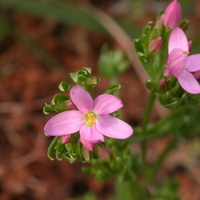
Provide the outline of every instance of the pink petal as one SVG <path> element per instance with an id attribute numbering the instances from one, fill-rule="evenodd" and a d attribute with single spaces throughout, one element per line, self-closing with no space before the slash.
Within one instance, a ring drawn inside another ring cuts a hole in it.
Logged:
<path id="1" fill-rule="evenodd" d="M 171 51 L 176 48 L 181 50 L 184 51 L 188 52 L 189 51 L 189 47 L 187 38 L 185 34 L 182 29 L 178 28 L 177 26 L 172 32 L 169 39 L 168 49 L 168 53 L 169 55 Z"/>
<path id="2" fill-rule="evenodd" d="M 58 114 L 51 118 L 46 124 L 44 128 L 45 133 L 51 136 L 61 136 L 74 133 L 80 130 L 81 126 L 85 123 L 83 119 L 82 114 L 80 111 L 72 110 L 70 111 L 66 111 Z"/>
<path id="3" fill-rule="evenodd" d="M 186 63 L 186 69 L 190 72 L 195 72 L 200 70 L 200 54 L 196 54 L 194 55 L 188 56 Z"/>
<path id="4" fill-rule="evenodd" d="M 86 140 L 81 137 L 80 136 L 80 140 L 83 145 L 87 150 L 92 151 L 93 151 L 94 147 L 95 147 L 95 143 L 92 143 Z"/>
<path id="5" fill-rule="evenodd" d="M 133 134 L 133 130 L 132 127 L 123 121 L 119 119 L 109 115 L 104 115 L 106 116 L 99 116 L 98 120 L 96 124 L 97 130 L 103 134 L 104 135 L 111 138 L 121 139 L 125 139 L 129 137 Z"/>
<path id="6" fill-rule="evenodd" d="M 83 138 L 83 139 L 93 143 L 97 143 L 105 141 L 104 140 L 104 138 L 102 134 L 97 130 L 95 125 L 94 124 L 91 128 L 86 126 L 87 125 L 83 125 L 80 130 L 80 137 Z"/>
<path id="7" fill-rule="evenodd" d="M 178 77 L 182 71 L 185 66 L 186 61 L 188 56 L 187 54 L 183 53 L 183 51 L 179 49 L 173 49 L 169 55 L 168 57 L 167 64 L 167 68 L 168 76 L 173 75 L 176 77 Z"/>
<path id="8" fill-rule="evenodd" d="M 171 27 L 169 28 L 173 29 L 180 23 L 182 15 L 182 10 L 180 5 L 178 1 L 176 0 L 175 0 L 169 4 L 164 13 L 164 25 L 167 27 Z"/>
<path id="9" fill-rule="evenodd" d="M 178 78 L 178 80 L 183 89 L 187 92 L 193 94 L 199 94 L 200 92 L 200 86 L 198 82 L 193 75 L 194 74 L 192 74 L 189 72 L 185 70 L 184 70 Z"/>
<path id="10" fill-rule="evenodd" d="M 111 113 L 114 112 L 122 107 L 123 107 L 123 105 L 120 99 L 114 96 L 115 95 L 105 94 L 101 94 L 103 95 L 99 95 L 94 101 L 94 106 L 93 110 L 99 115 L 106 115 Z"/>
<path id="11" fill-rule="evenodd" d="M 92 110 L 93 106 L 93 100 L 91 96 L 83 87 L 79 86 L 73 86 L 70 91 L 70 96 L 73 102 L 79 110 L 83 113 L 89 110 Z"/>

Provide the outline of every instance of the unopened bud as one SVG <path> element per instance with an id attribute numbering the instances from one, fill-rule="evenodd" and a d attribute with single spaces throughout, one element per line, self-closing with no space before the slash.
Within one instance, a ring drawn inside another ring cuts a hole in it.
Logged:
<path id="1" fill-rule="evenodd" d="M 170 28 L 173 29 L 180 23 L 182 16 L 182 10 L 179 2 L 177 1 L 179 0 L 172 0 L 174 1 L 170 3 L 167 7 L 164 13 L 164 24 L 165 26 Z"/>
<path id="2" fill-rule="evenodd" d="M 66 136 L 61 136 L 61 141 L 63 144 L 67 144 L 68 143 L 72 140 L 72 136 L 70 135 L 64 135 Z"/>
<path id="3" fill-rule="evenodd" d="M 189 42 L 188 40 L 189 52 L 193 51 L 192 50 L 192 40 L 190 40 Z"/>
<path id="4" fill-rule="evenodd" d="M 168 88 L 169 84 L 167 80 L 165 79 L 161 79 L 158 83 L 158 85 L 161 90 L 162 91 L 166 91 Z"/>
<path id="5" fill-rule="evenodd" d="M 72 110 L 76 108 L 75 104 L 73 103 L 71 99 L 67 101 L 66 104 L 67 110 Z"/>
<path id="6" fill-rule="evenodd" d="M 107 158 L 109 154 L 109 150 L 108 149 L 104 149 L 100 147 L 97 147 L 98 152 L 102 159 L 102 160 L 106 160 L 106 158 Z"/>
<path id="7" fill-rule="evenodd" d="M 95 147 L 95 143 L 92 143 L 86 140 L 81 137 L 80 136 L 80 141 L 86 150 L 87 149 L 89 151 L 93 151 L 94 147 Z"/>
<path id="8" fill-rule="evenodd" d="M 156 25 L 158 28 L 162 28 L 164 20 L 164 14 L 162 14 L 158 20 L 156 24 Z"/>
<path id="9" fill-rule="evenodd" d="M 149 46 L 149 50 L 153 52 L 154 53 L 158 52 L 162 47 L 162 37 L 159 37 L 151 41 L 150 45 Z"/>
<path id="10" fill-rule="evenodd" d="M 195 80 L 196 78 L 198 82 L 200 79 L 200 71 L 197 71 L 193 73 L 193 74 L 195 78 Z"/>

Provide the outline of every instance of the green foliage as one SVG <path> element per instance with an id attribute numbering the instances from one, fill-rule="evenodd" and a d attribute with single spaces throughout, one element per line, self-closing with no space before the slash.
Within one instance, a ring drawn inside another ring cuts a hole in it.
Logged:
<path id="1" fill-rule="evenodd" d="M 176 180 L 171 179 L 171 180 L 166 181 L 162 186 L 158 188 L 153 196 L 154 197 L 149 199 L 151 200 L 180 200 L 179 195 L 178 197 L 178 192 L 177 192 L 179 184 L 178 183 Z"/>
<path id="2" fill-rule="evenodd" d="M 13 9 L 16 11 L 23 12 L 37 17 L 44 18 L 49 18 L 54 19 L 62 23 L 70 25 L 75 25 L 84 26 L 96 31 L 105 33 L 106 31 L 102 24 L 99 22 L 89 10 L 76 4 L 74 4 L 64 1 L 66 2 L 51 0 L 46 1 L 34 0 L 1 0 L 0 3 L 1 6 L 9 9 Z"/>
<path id="3" fill-rule="evenodd" d="M 121 85 L 120 84 L 117 84 L 113 85 L 104 92 L 108 94 L 113 94 L 118 91 L 121 87 Z"/>
<path id="4" fill-rule="evenodd" d="M 68 100 L 69 102 L 69 97 L 63 94 L 56 94 L 51 101 L 51 103 L 50 104 L 46 104 L 43 109 L 43 113 L 45 114 L 49 114 L 51 112 L 59 112 L 66 111 L 67 109 L 67 107 L 66 107 Z"/>
<path id="5" fill-rule="evenodd" d="M 90 92 L 91 92 L 91 89 L 95 87 L 99 81 L 100 79 L 94 76 L 91 76 L 91 68 L 83 68 L 83 69 L 78 71 L 74 73 L 70 73 L 70 75 L 72 79 L 76 84 L 84 87 Z"/>
<path id="6" fill-rule="evenodd" d="M 128 60 L 123 54 L 120 50 L 113 51 L 109 51 L 107 47 L 105 45 L 101 52 L 98 63 L 98 67 L 101 74 L 109 79 L 114 79 L 118 78 L 121 74 L 127 70 L 130 65 L 130 64 Z"/>

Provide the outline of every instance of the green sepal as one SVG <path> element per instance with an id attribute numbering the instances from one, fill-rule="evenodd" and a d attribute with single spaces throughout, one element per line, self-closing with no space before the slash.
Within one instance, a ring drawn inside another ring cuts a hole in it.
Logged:
<path id="1" fill-rule="evenodd" d="M 63 92 L 68 91 L 71 89 L 72 85 L 64 81 L 61 81 L 59 85 L 58 86 L 59 90 Z"/>
<path id="2" fill-rule="evenodd" d="M 184 32 L 188 30 L 189 25 L 190 21 L 189 20 L 184 18 L 180 23 L 179 26 Z"/>

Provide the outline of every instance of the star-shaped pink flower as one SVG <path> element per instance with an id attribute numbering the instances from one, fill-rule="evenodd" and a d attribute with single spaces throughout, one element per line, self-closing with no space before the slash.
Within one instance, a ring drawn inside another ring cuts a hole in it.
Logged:
<path id="1" fill-rule="evenodd" d="M 73 86 L 70 91 L 70 96 L 72 101 L 76 106 L 78 110 L 73 110 L 65 111 L 56 115 L 47 122 L 44 128 L 45 133 L 51 136 L 61 136 L 75 133 L 79 131 L 81 140 L 84 140 L 93 143 L 98 143 L 104 141 L 104 136 L 119 139 L 125 139 L 129 137 L 134 133 L 132 127 L 123 121 L 110 115 L 112 113 L 120 109 L 123 105 L 120 99 L 112 95 L 108 94 L 104 94 L 100 95 L 93 100 L 91 96 L 83 87 L 79 86 Z"/>
<path id="2" fill-rule="evenodd" d="M 169 39 L 168 50 L 168 54 L 167 67 L 165 71 L 165 76 L 169 77 L 173 75 L 177 78 L 182 88 L 187 92 L 193 94 L 199 94 L 200 92 L 200 86 L 198 82 L 195 78 L 193 74 L 195 72 L 199 71 L 200 69 L 200 54 L 190 55 L 189 54 L 189 44 L 186 36 L 182 29 L 176 27 L 172 32 Z"/>

